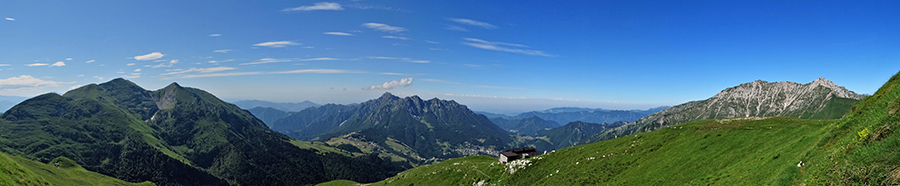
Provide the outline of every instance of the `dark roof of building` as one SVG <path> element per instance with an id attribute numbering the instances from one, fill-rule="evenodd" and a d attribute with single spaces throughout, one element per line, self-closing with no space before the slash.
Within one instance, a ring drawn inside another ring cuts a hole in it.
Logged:
<path id="1" fill-rule="evenodd" d="M 539 155 L 540 153 L 535 150 L 535 148 L 531 147 L 525 147 L 523 148 L 519 148 L 506 150 L 501 152 L 500 154 L 508 157 L 513 156 L 517 156 L 521 154 L 535 155 Z"/>
<path id="2" fill-rule="evenodd" d="M 519 154 L 509 151 L 503 151 L 505 152 L 501 152 L 501 155 L 508 157 L 516 156 L 520 155 Z"/>

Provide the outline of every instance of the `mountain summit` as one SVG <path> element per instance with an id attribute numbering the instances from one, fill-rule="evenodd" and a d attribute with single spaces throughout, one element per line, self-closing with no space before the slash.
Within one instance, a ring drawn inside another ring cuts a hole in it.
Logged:
<path id="1" fill-rule="evenodd" d="M 389 93 L 386 93 L 379 97 L 356 105 L 341 105 L 329 104 L 292 113 L 288 117 L 277 120 L 272 124 L 272 129 L 285 133 L 294 138 L 304 140 L 321 140 L 333 145 L 348 144 L 360 149 L 378 149 L 401 156 L 405 159 L 412 161 L 458 157 L 477 154 L 490 154 L 507 146 L 512 140 L 508 133 L 495 125 L 484 116 L 473 112 L 465 106 L 451 100 L 441 100 L 436 98 L 424 100 L 417 96 L 400 98 Z"/>
<path id="2" fill-rule="evenodd" d="M 644 117 L 638 120 L 602 133 L 597 136 L 590 138 L 591 142 L 608 139 L 631 134 L 652 131 L 657 129 L 688 122 L 705 119 L 716 119 L 742 117 L 759 117 L 782 116 L 809 119 L 826 119 L 839 118 L 848 112 L 853 102 L 863 99 L 866 96 L 855 93 L 824 78 L 819 78 L 809 83 L 803 84 L 792 82 L 770 82 L 759 80 L 725 89 L 709 99 L 698 101 L 693 101 L 671 107 Z"/>

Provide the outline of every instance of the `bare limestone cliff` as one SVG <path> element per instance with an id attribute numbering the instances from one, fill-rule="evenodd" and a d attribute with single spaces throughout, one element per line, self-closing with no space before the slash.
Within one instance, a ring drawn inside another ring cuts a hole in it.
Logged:
<path id="1" fill-rule="evenodd" d="M 626 135 L 651 131 L 670 126 L 697 120 L 745 117 L 766 117 L 779 116 L 809 119 L 826 119 L 839 118 L 849 111 L 852 103 L 866 97 L 863 95 L 857 94 L 824 78 L 819 78 L 809 83 L 803 84 L 792 82 L 770 82 L 759 80 L 725 89 L 709 99 L 689 102 L 671 107 L 644 117 L 634 122 L 609 130 L 590 138 L 585 142 L 594 142 Z"/>

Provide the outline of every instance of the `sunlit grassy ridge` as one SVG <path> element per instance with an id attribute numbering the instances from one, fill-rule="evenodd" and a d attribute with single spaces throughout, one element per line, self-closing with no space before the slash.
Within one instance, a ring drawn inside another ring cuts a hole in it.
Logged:
<path id="1" fill-rule="evenodd" d="M 801 180 L 812 185 L 821 184 L 839 184 L 843 185 L 856 184 L 881 185 L 895 185 L 900 184 L 900 136 L 893 132 L 900 127 L 900 74 L 896 74 L 873 95 L 855 104 L 851 112 L 845 117 L 828 128 L 825 139 L 819 143 L 818 151 L 810 156 L 810 166 L 804 171 L 809 173 Z"/>
<path id="2" fill-rule="evenodd" d="M 628 136 L 601 142 L 567 148 L 536 157 L 499 165 L 496 158 L 485 156 L 477 156 L 447 160 L 433 165 L 417 167 L 372 185 L 471 185 L 482 181 L 484 185 L 607 185 L 680 185 L 684 184 L 701 185 L 734 185 L 759 184 L 778 185 L 793 184 L 801 170 L 795 165 L 816 146 L 826 128 L 834 120 L 805 120 L 789 118 L 741 118 L 721 120 L 702 120 L 652 132 Z"/>
<path id="3" fill-rule="evenodd" d="M 830 120 L 809 120 L 779 117 L 771 118 L 742 118 L 695 121 L 650 132 L 626 136 L 590 144 L 572 147 L 527 159 L 514 161 L 507 164 L 496 164 L 497 159 L 489 156 L 477 156 L 453 159 L 432 165 L 418 167 L 401 173 L 396 176 L 370 185 L 686 185 L 900 185 L 900 137 L 892 131 L 900 125 L 900 74 L 893 77 L 875 94 L 853 105 L 850 113 L 840 119 Z M 801 167 L 797 165 L 801 160 L 806 164 Z"/>
<path id="4" fill-rule="evenodd" d="M 43 163 L 30 160 L 20 157 L 0 153 L 0 185 L 8 186 L 19 185 L 58 185 L 62 186 L 79 185 L 92 185 L 96 186 L 109 185 L 142 185 L 149 186 L 154 184 L 150 182 L 136 183 L 130 183 L 97 173 L 86 170 L 70 159 L 62 157 L 55 159 L 48 164 Z M 54 163 L 60 163 L 59 167 L 52 165 Z"/>

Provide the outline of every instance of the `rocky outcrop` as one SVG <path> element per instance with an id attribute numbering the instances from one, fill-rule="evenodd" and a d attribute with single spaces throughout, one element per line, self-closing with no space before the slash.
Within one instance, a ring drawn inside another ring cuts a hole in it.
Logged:
<path id="1" fill-rule="evenodd" d="M 706 100 L 688 102 L 668 108 L 617 128 L 602 133 L 597 136 L 590 138 L 593 142 L 631 134 L 651 131 L 670 126 L 697 120 L 743 117 L 764 117 L 779 116 L 812 119 L 826 119 L 839 118 L 850 110 L 850 106 L 853 102 L 863 99 L 864 95 L 857 94 L 824 78 L 819 78 L 809 83 L 803 84 L 792 82 L 770 82 L 759 80 L 726 89 Z"/>

